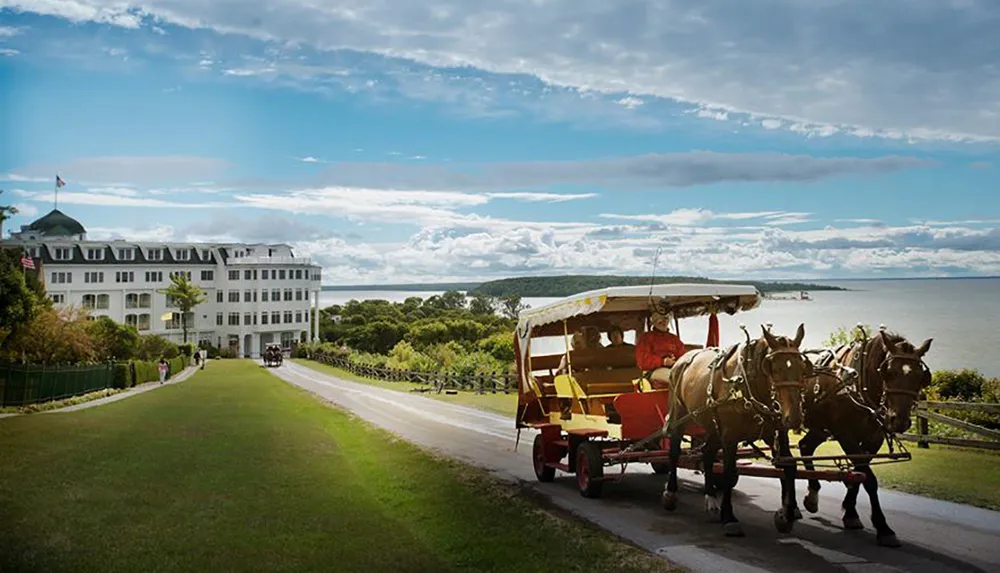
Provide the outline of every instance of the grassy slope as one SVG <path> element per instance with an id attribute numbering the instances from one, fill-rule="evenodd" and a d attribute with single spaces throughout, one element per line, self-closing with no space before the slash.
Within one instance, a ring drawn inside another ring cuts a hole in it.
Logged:
<path id="1" fill-rule="evenodd" d="M 928 449 L 918 449 L 915 444 L 906 443 L 906 447 L 912 453 L 912 461 L 878 465 L 874 468 L 881 487 L 890 488 L 940 499 L 1000 510 L 1000 452 L 959 448 L 934 444 Z M 516 409 L 516 395 L 476 395 L 471 393 L 461 392 L 457 395 L 426 394 L 439 400 L 481 408 L 513 417 Z M 415 385 L 370 380 L 354 376 L 345 371 L 307 360 L 296 360 L 297 363 L 347 379 L 397 390 L 408 391 Z M 828 442 L 819 449 L 816 455 L 830 455 L 842 452 L 837 444 Z M 824 487 L 842 487 L 835 484 L 829 484 Z M 799 438 L 791 435 L 793 443 Z"/>
<path id="2" fill-rule="evenodd" d="M 475 469 L 435 458 L 316 400 L 312 396 L 274 378 L 250 361 L 218 361 L 184 383 L 84 411 L 0 419 L 0 570 L 99 571 L 203 570 L 446 571 L 468 570 L 517 571 L 541 570 L 542 559 L 560 564 L 560 570 L 668 570 L 665 563 L 581 523 L 554 517 Z"/>
<path id="3" fill-rule="evenodd" d="M 447 402 L 470 406 L 513 417 L 516 411 L 517 399 L 517 394 L 490 393 L 481 395 L 471 392 L 460 392 L 453 394 L 426 392 L 421 395 Z M 345 370 L 305 359 L 291 359 L 297 364 L 344 379 L 366 384 L 404 392 L 410 392 L 416 389 L 427 389 L 427 385 L 402 382 L 393 382 L 369 379 L 357 376 Z"/>

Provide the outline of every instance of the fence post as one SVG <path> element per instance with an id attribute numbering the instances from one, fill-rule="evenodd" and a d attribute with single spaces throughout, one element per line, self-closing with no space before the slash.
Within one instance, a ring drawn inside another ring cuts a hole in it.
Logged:
<path id="1" fill-rule="evenodd" d="M 928 420 L 925 416 L 921 416 L 918 411 L 917 417 L 918 427 L 918 435 L 922 437 L 926 437 L 929 433 L 928 426 Z M 918 440 L 917 444 L 918 448 L 927 449 L 929 448 L 929 442 L 922 440 Z"/>

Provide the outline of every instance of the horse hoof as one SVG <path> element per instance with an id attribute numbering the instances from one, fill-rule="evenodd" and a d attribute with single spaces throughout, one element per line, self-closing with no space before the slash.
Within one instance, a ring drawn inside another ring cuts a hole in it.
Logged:
<path id="1" fill-rule="evenodd" d="M 728 522 L 730 523 L 725 523 L 723 527 L 725 536 L 730 537 L 744 537 L 744 533 L 741 524 L 738 522 Z"/>
<path id="2" fill-rule="evenodd" d="M 848 530 L 860 530 L 865 528 L 862 522 L 859 517 L 844 517 L 843 522 L 844 528 Z"/>
<path id="3" fill-rule="evenodd" d="M 663 507 L 667 511 L 674 511 L 677 506 L 677 494 L 674 492 L 665 491 L 661 497 L 661 503 Z"/>
<path id="4" fill-rule="evenodd" d="M 881 535 L 877 536 L 877 543 L 879 546 L 896 548 L 901 547 L 901 544 L 897 537 L 893 532 L 889 534 Z"/>
<path id="5" fill-rule="evenodd" d="M 800 520 L 804 517 L 803 516 L 799 508 L 796 506 L 793 510 L 793 519 L 796 520 Z"/>
<path id="6" fill-rule="evenodd" d="M 773 518 L 776 529 L 779 533 L 786 534 L 791 532 L 794 526 L 794 520 L 789 520 L 786 515 L 786 510 L 783 508 L 776 511 Z"/>
<path id="7" fill-rule="evenodd" d="M 803 504 L 806 510 L 810 513 L 818 513 L 818 492 L 814 490 L 810 490 L 803 500 Z"/>
<path id="8" fill-rule="evenodd" d="M 717 497 L 712 495 L 705 494 L 705 509 L 707 513 L 714 516 L 718 516 L 721 511 L 721 506 Z"/>

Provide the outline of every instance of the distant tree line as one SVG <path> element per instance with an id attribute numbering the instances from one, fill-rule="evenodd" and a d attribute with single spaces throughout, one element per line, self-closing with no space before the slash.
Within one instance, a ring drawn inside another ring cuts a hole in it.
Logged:
<path id="1" fill-rule="evenodd" d="M 470 295 L 506 296 L 515 295 L 522 297 L 562 297 L 592 290 L 618 286 L 649 286 L 650 277 L 633 276 L 567 275 L 544 277 L 519 277 L 486 282 L 469 291 Z M 735 283 L 755 286 L 761 293 L 833 290 L 846 290 L 841 287 L 803 283 L 766 282 L 737 280 L 723 281 L 699 277 L 677 276 L 655 277 L 653 283 L 658 285 L 682 283 L 713 284 L 730 284 Z"/>

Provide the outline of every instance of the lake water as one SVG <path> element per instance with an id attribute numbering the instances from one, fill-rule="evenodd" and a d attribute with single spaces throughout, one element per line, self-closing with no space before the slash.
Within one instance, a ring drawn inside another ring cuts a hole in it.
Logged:
<path id="1" fill-rule="evenodd" d="M 931 369 L 973 368 L 989 376 L 1000 376 L 1000 279 L 949 279 L 945 280 L 899 280 L 826 282 L 821 283 L 852 289 L 848 291 L 810 291 L 811 301 L 783 300 L 766 300 L 755 310 L 731 316 L 719 314 L 721 344 L 726 345 L 744 340 L 738 324 L 746 324 L 752 337 L 759 336 L 761 323 L 771 322 L 776 333 L 792 336 L 800 323 L 805 323 L 805 347 L 819 346 L 823 339 L 839 327 L 851 327 L 859 322 L 875 326 L 881 324 L 904 335 L 917 346 L 926 338 L 934 338 L 932 346 L 925 359 Z M 323 291 L 320 296 L 321 307 L 344 303 L 349 300 L 380 299 L 401 302 L 411 296 L 426 298 L 441 292 L 365 291 Z M 704 344 L 707 336 L 707 319 L 700 317 L 681 320 L 680 335 L 687 342 Z M 534 308 L 559 299 L 555 298 L 525 298 L 524 302 Z"/>

